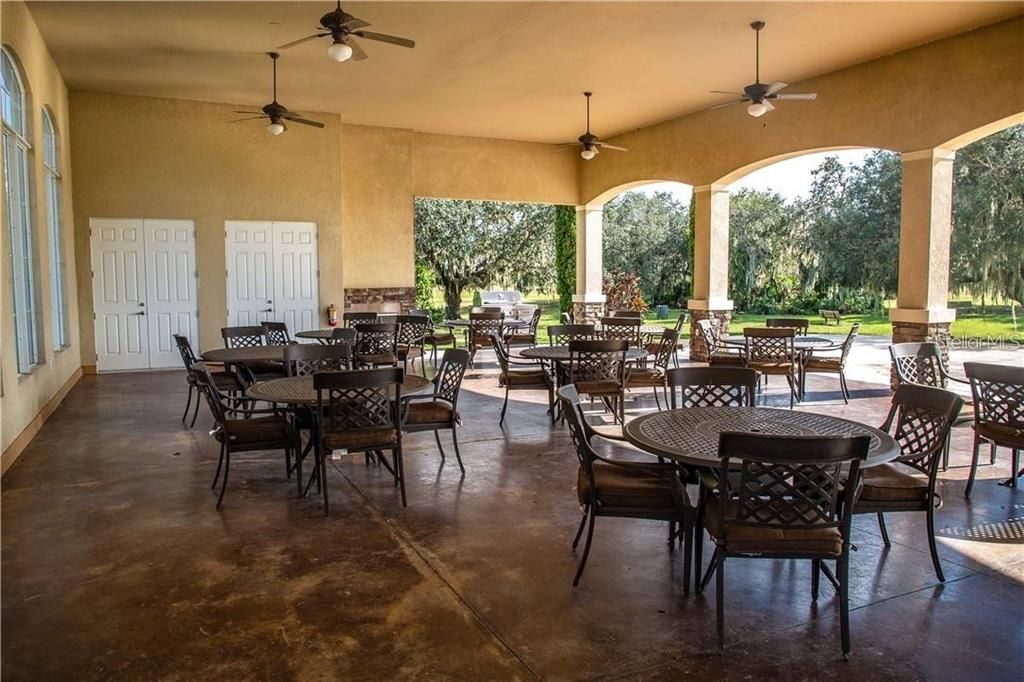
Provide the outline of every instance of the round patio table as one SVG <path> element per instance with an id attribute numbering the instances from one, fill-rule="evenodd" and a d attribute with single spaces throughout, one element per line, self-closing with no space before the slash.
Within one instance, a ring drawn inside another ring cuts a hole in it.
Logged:
<path id="1" fill-rule="evenodd" d="M 288 346 L 280 345 L 266 345 L 242 348 L 223 348 L 206 351 L 201 354 L 204 361 L 230 364 L 235 363 L 243 364 L 247 362 L 264 362 L 271 361 L 284 362 L 284 349 Z"/>
<path id="2" fill-rule="evenodd" d="M 528 328 L 530 324 L 528 321 L 510 319 L 502 321 L 503 327 L 507 329 L 517 329 Z M 440 326 L 444 326 L 462 328 L 469 328 L 470 324 L 470 320 L 457 319 L 459 320 L 447 320 Z"/>
<path id="3" fill-rule="evenodd" d="M 870 426 L 849 420 L 820 414 L 765 407 L 695 407 L 669 410 L 639 416 L 626 424 L 622 432 L 627 441 L 641 449 L 686 465 L 708 468 L 720 467 L 718 452 L 719 433 L 729 431 L 762 433 L 768 435 L 825 436 L 846 437 L 867 435 L 871 440 L 864 467 L 876 466 L 894 460 L 900 453 L 899 446 L 889 434 Z"/>
<path id="4" fill-rule="evenodd" d="M 321 329 L 302 331 L 295 334 L 295 338 L 313 339 L 325 344 L 333 339 L 333 333 L 335 328 L 324 328 L 326 329 Z"/>
<path id="5" fill-rule="evenodd" d="M 660 336 L 667 327 L 656 325 L 644 324 L 639 327 L 639 334 L 645 336 L 652 336 L 656 335 Z M 594 328 L 598 334 L 603 332 L 602 325 L 598 325 Z"/>
<path id="6" fill-rule="evenodd" d="M 570 361 L 570 357 L 569 346 L 564 345 L 560 346 L 540 346 L 522 349 L 517 355 L 523 358 L 559 362 L 566 362 Z M 626 350 L 626 357 L 627 361 L 634 361 L 645 358 L 648 355 L 645 349 L 632 347 Z"/>
<path id="7" fill-rule="evenodd" d="M 818 348 L 835 344 L 836 342 L 825 337 L 815 336 L 794 336 L 794 346 L 796 350 L 811 350 Z M 744 337 L 742 335 L 733 337 L 726 337 L 719 339 L 722 345 L 739 348 L 745 348 L 746 344 Z"/>
<path id="8" fill-rule="evenodd" d="M 313 375 L 288 377 L 258 382 L 249 387 L 246 392 L 247 397 L 258 400 L 291 405 L 311 405 L 316 403 L 317 393 L 314 387 Z M 421 376 L 406 373 L 401 388 L 403 395 L 415 393 L 430 385 L 431 381 Z"/>

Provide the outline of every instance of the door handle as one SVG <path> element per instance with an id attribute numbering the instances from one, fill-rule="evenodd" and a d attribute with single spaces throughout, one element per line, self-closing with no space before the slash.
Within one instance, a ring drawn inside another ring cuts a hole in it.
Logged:
<path id="1" fill-rule="evenodd" d="M 144 311 L 140 311 L 140 312 L 131 313 L 128 315 L 135 316 L 145 316 L 146 313 Z"/>
<path id="2" fill-rule="evenodd" d="M 260 312 L 265 312 L 269 313 L 273 312 L 273 309 L 271 308 L 269 308 L 262 311 Z"/>

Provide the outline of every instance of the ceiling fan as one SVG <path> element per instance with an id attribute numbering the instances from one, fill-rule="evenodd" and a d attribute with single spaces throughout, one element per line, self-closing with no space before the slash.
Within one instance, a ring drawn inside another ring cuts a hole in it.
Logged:
<path id="1" fill-rule="evenodd" d="M 273 67 L 273 102 L 262 106 L 262 113 L 247 111 L 234 111 L 238 114 L 252 114 L 247 118 L 237 119 L 231 123 L 260 119 L 267 119 L 271 122 L 267 126 L 267 131 L 272 135 L 278 135 L 286 131 L 285 121 L 303 124 L 323 129 L 325 124 L 304 118 L 297 112 L 291 111 L 276 101 L 276 64 L 280 55 L 276 52 L 268 52 L 267 55 L 272 59 Z"/>
<path id="2" fill-rule="evenodd" d="M 590 92 L 583 92 L 586 99 L 587 123 L 587 127 L 586 132 L 579 137 L 576 142 L 566 144 L 565 146 L 574 146 L 578 144 L 581 148 L 580 156 L 585 160 L 593 159 L 599 152 L 601 148 L 626 152 L 628 149 L 603 142 L 595 135 L 590 132 L 590 99 L 594 93 Z"/>
<path id="3" fill-rule="evenodd" d="M 720 91 L 710 91 L 716 94 L 723 94 L 736 95 L 737 99 L 710 107 L 712 110 L 743 102 L 750 102 L 746 112 L 755 118 L 775 109 L 771 100 L 816 100 L 817 94 L 812 92 L 798 93 L 779 93 L 789 84 L 782 82 L 774 82 L 770 84 L 760 83 L 759 70 L 760 55 L 759 50 L 759 40 L 760 32 L 765 26 L 765 21 L 756 21 L 749 24 L 756 34 L 755 43 L 755 82 L 745 87 L 743 93 Z"/>
<path id="4" fill-rule="evenodd" d="M 287 49 L 313 39 L 331 36 L 332 42 L 326 51 L 331 58 L 342 63 L 348 59 L 363 60 L 368 56 L 352 36 L 396 45 L 413 49 L 416 43 L 412 40 L 391 35 L 361 30 L 371 24 L 343 11 L 338 0 L 336 9 L 322 16 L 316 33 L 282 45 L 277 49 Z"/>

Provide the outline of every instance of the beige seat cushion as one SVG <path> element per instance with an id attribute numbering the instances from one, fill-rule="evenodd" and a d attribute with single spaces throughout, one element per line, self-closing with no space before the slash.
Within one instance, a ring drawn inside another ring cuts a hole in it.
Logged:
<path id="1" fill-rule="evenodd" d="M 433 424 L 437 423 L 450 424 L 452 417 L 452 407 L 446 403 L 434 401 L 413 401 L 408 404 L 406 415 L 406 424 Z"/>
<path id="2" fill-rule="evenodd" d="M 293 438 L 293 431 L 284 417 L 269 416 L 265 417 L 246 419 L 228 419 L 225 423 L 225 431 L 234 449 L 273 449 L 291 446 Z"/>
<path id="3" fill-rule="evenodd" d="M 709 364 L 714 365 L 721 365 L 742 366 L 745 364 L 739 354 L 733 353 L 717 352 L 708 357 Z"/>
<path id="4" fill-rule="evenodd" d="M 840 358 L 829 358 L 823 357 L 819 358 L 811 357 L 804 362 L 804 368 L 809 369 L 839 371 L 842 367 Z"/>
<path id="5" fill-rule="evenodd" d="M 1012 426 L 1001 424 L 981 422 L 976 424 L 975 428 L 978 434 L 984 438 L 988 439 L 1006 447 L 1020 448 L 1024 448 L 1024 428 L 1016 428 Z"/>
<path id="6" fill-rule="evenodd" d="M 876 502 L 876 501 L 925 502 L 928 496 L 928 480 L 922 476 L 916 476 L 904 469 L 892 464 L 884 464 L 863 469 L 863 488 L 860 496 L 861 500 Z"/>
<path id="7" fill-rule="evenodd" d="M 503 385 L 507 384 L 514 387 L 533 386 L 531 387 L 545 388 L 549 385 L 550 379 L 545 370 L 539 369 L 512 370 L 507 373 L 502 373 L 499 378 L 499 384 Z"/>
<path id="8" fill-rule="evenodd" d="M 673 468 L 661 465 L 629 466 L 619 466 L 598 460 L 594 465 L 594 478 L 596 483 L 598 504 L 602 506 L 622 508 L 670 510 L 684 508 L 686 498 L 683 486 Z M 581 504 L 589 504 L 591 488 L 589 479 L 581 467 L 578 471 L 578 497 Z"/>
<path id="9" fill-rule="evenodd" d="M 616 380 L 597 380 L 595 381 L 578 381 L 574 383 L 579 394 L 600 395 L 618 395 L 621 391 L 621 386 Z"/>
<path id="10" fill-rule="evenodd" d="M 639 370 L 631 370 L 628 376 L 628 387 L 660 387 L 665 386 L 666 378 L 665 374 L 659 370 L 653 369 L 643 369 Z"/>
<path id="11" fill-rule="evenodd" d="M 327 432 L 324 437 L 325 445 L 331 449 L 361 450 L 378 448 L 386 449 L 398 444 L 398 435 L 395 429 L 389 426 L 383 426 Z"/>
<path id="12" fill-rule="evenodd" d="M 723 530 L 719 515 L 717 495 L 709 495 L 706 499 L 704 516 L 706 526 L 711 535 L 717 539 L 725 538 L 728 552 L 765 555 L 795 553 L 801 553 L 840 556 L 842 549 L 842 536 L 837 528 L 819 528 L 747 526 L 727 521 Z M 736 513 L 735 503 L 730 502 L 726 517 L 733 517 Z"/>

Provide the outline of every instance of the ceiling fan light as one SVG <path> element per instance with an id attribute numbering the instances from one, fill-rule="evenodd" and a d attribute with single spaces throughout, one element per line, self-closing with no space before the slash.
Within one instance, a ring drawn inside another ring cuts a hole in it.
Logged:
<path id="1" fill-rule="evenodd" d="M 754 117 L 759 117 L 764 115 L 768 111 L 768 107 L 762 102 L 752 102 L 747 108 L 748 114 Z"/>
<path id="2" fill-rule="evenodd" d="M 278 122 L 272 122 L 267 125 L 267 130 L 270 135 L 276 136 L 282 134 L 286 129 L 282 123 Z"/>
<path id="3" fill-rule="evenodd" d="M 328 47 L 327 52 L 332 59 L 338 62 L 343 62 L 351 58 L 353 53 L 352 48 L 345 43 L 340 41 L 335 41 Z"/>
<path id="4" fill-rule="evenodd" d="M 598 150 L 594 148 L 590 147 L 586 147 L 580 153 L 581 157 L 585 160 L 590 160 L 594 158 L 598 154 Z"/>

